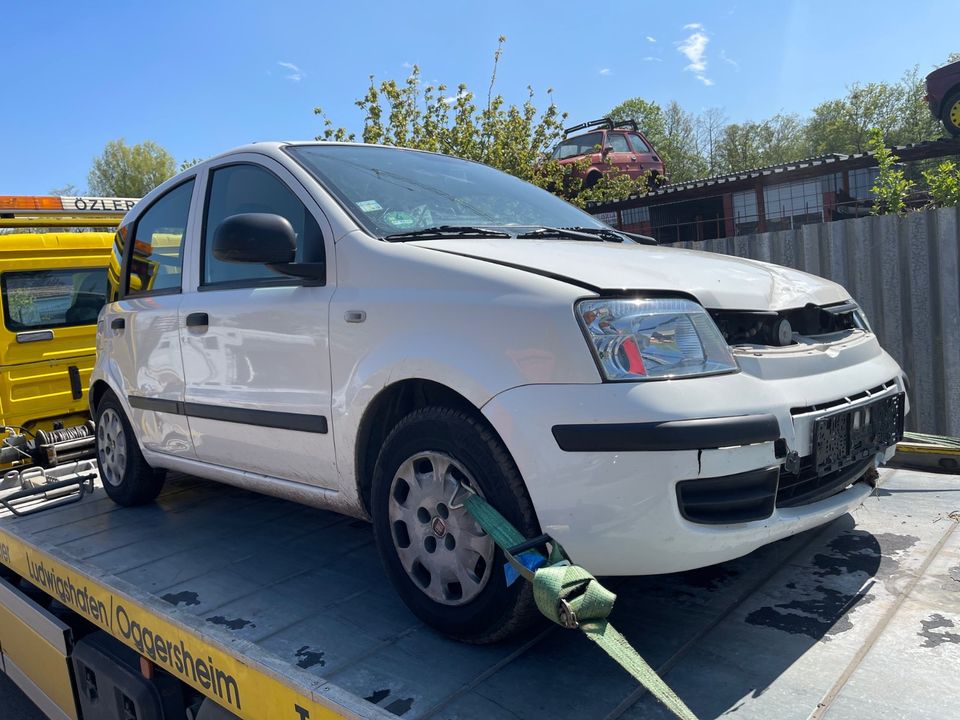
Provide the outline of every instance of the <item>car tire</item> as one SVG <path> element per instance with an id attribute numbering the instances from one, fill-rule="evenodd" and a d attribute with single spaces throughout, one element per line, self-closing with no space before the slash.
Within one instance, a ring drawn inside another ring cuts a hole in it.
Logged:
<path id="1" fill-rule="evenodd" d="M 98 404 L 96 412 L 96 448 L 101 480 L 107 495 L 119 505 L 130 506 L 145 504 L 155 499 L 163 487 L 165 474 L 152 468 L 143 457 L 136 438 L 120 402 L 113 392 L 107 392 Z"/>
<path id="2" fill-rule="evenodd" d="M 539 528 L 531 502 L 517 468 L 502 442 L 483 420 L 463 411 L 438 407 L 429 407 L 415 411 L 400 421 L 385 440 L 374 469 L 371 506 L 376 542 L 386 573 L 403 601 L 418 618 L 453 639 L 476 644 L 497 642 L 528 628 L 538 618 L 530 583 L 519 578 L 508 587 L 503 569 L 506 558 L 463 508 L 450 508 L 464 500 L 464 490 L 450 503 L 457 481 L 471 485 L 526 537 L 538 536 Z"/>
<path id="3" fill-rule="evenodd" d="M 601 178 L 601 174 L 597 172 L 593 172 L 588 174 L 583 183 L 583 189 L 591 189 L 598 183 Z"/>
<path id="4" fill-rule="evenodd" d="M 950 135 L 955 137 L 960 136 L 960 89 L 957 89 L 948 95 L 942 107 L 941 119 L 944 126 Z"/>

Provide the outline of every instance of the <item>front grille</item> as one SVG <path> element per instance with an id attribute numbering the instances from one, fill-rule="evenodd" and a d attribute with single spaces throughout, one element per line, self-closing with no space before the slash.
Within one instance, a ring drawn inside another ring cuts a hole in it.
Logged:
<path id="1" fill-rule="evenodd" d="M 849 405 L 859 400 L 881 394 L 896 385 L 895 379 L 891 379 L 885 383 L 852 395 L 827 402 L 807 406 L 791 408 L 791 415 L 794 417 L 814 412 L 823 412 Z"/>
<path id="2" fill-rule="evenodd" d="M 870 466 L 872 458 L 856 462 L 821 476 L 817 476 L 812 455 L 802 459 L 799 473 L 791 473 L 781 468 L 779 479 L 779 485 L 776 495 L 776 507 L 781 508 L 794 507 L 811 503 L 823 499 L 840 491 L 860 477 Z"/>

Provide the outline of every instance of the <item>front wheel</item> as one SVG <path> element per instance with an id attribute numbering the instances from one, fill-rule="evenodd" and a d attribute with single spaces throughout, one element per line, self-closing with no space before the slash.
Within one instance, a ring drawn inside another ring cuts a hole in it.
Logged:
<path id="1" fill-rule="evenodd" d="M 404 418 L 387 437 L 375 466 L 372 493 L 372 511 L 376 541 L 385 569 L 398 593 L 414 614 L 446 635 L 465 642 L 484 643 L 499 641 L 526 628 L 537 616 L 530 585 L 521 579 L 508 587 L 504 578 L 504 554 L 461 505 L 467 493 L 459 488 L 465 484 L 487 499 L 527 538 L 540 534 L 532 506 L 516 467 L 500 440 L 486 424 L 469 414 L 446 408 L 433 407 L 418 410 Z"/>
<path id="2" fill-rule="evenodd" d="M 101 399 L 96 412 L 96 445 L 100 477 L 107 495 L 120 505 L 129 506 L 147 503 L 156 498 L 164 484 L 164 474 L 148 465 L 139 448 L 136 438 L 119 401 L 113 393 L 109 392 Z"/>

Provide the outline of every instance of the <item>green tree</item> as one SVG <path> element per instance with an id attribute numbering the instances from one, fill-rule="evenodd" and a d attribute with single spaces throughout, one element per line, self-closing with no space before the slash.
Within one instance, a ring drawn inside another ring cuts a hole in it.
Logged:
<path id="1" fill-rule="evenodd" d="M 868 146 L 870 151 L 876 159 L 879 171 L 878 176 L 872 188 L 875 196 L 873 210 L 873 214 L 896 214 L 901 215 L 906 212 L 906 200 L 914 184 L 911 180 L 905 179 L 903 170 L 897 167 L 899 159 L 885 143 L 882 129 L 874 128 L 868 131 Z"/>
<path id="2" fill-rule="evenodd" d="M 177 167 L 175 160 L 167 151 L 152 141 L 147 141 L 129 147 L 122 138 L 108 142 L 102 154 L 94 160 L 88 176 L 89 191 L 97 195 L 126 197 L 141 197 L 176 173 Z"/>
<path id="3" fill-rule="evenodd" d="M 778 114 L 761 122 L 748 122 L 728 124 L 723 130 L 718 149 L 718 163 L 722 172 L 739 172 L 765 166 L 780 164 L 811 155 L 804 139 L 803 132 L 804 125 L 799 116 L 791 114 Z"/>
<path id="4" fill-rule="evenodd" d="M 684 110 L 675 100 L 663 108 L 655 102 L 647 101 L 639 96 L 624 101 L 610 110 L 608 115 L 616 120 L 636 120 L 640 129 L 650 141 L 663 161 L 671 182 L 682 182 L 706 176 L 710 168 L 709 153 L 704 154 L 702 147 L 702 134 L 698 117 Z"/>
<path id="5" fill-rule="evenodd" d="M 854 83 L 849 89 L 845 98 L 826 101 L 815 107 L 806 129 L 809 144 L 815 154 L 836 153 L 855 153 L 864 152 L 868 149 L 869 137 L 872 128 L 878 128 L 885 135 L 890 133 L 896 124 L 898 100 L 897 89 L 887 83 Z"/>
<path id="6" fill-rule="evenodd" d="M 952 160 L 945 160 L 937 165 L 935 169 L 922 172 L 928 188 L 931 199 L 931 205 L 935 207 L 946 207 L 960 205 L 960 166 Z"/>
<path id="7" fill-rule="evenodd" d="M 563 125 L 566 118 L 552 99 L 552 90 L 548 89 L 546 108 L 537 109 L 534 90 L 528 86 L 526 98 L 521 104 L 511 104 L 495 91 L 497 73 L 506 37 L 499 37 L 485 100 L 478 101 L 474 93 L 463 82 L 454 88 L 444 84 L 425 84 L 417 65 L 401 83 L 392 79 L 379 82 L 371 75 L 367 91 L 355 103 L 365 114 L 360 140 L 365 143 L 380 144 L 439 152 L 484 163 L 562 195 L 582 206 L 588 199 L 601 200 L 614 198 L 611 194 L 637 192 L 645 183 L 613 176 L 600 181 L 587 193 L 569 165 L 563 166 L 550 158 L 551 150 L 563 137 Z M 317 140 L 353 141 L 356 135 L 328 118 L 320 106 L 313 112 L 322 119 L 323 128 Z"/>

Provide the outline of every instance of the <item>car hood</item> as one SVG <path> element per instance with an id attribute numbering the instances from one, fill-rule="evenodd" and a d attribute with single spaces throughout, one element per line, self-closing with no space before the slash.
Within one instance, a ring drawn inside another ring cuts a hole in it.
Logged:
<path id="1" fill-rule="evenodd" d="M 552 277 L 593 290 L 628 290 L 682 292 L 692 295 L 705 307 L 714 309 L 761 310 L 780 310 L 802 307 L 808 304 L 824 305 L 850 299 L 849 293 L 840 285 L 807 273 L 763 262 L 711 253 L 673 248 L 603 242 L 532 240 L 440 240 L 414 241 L 415 246 L 509 266 Z"/>

